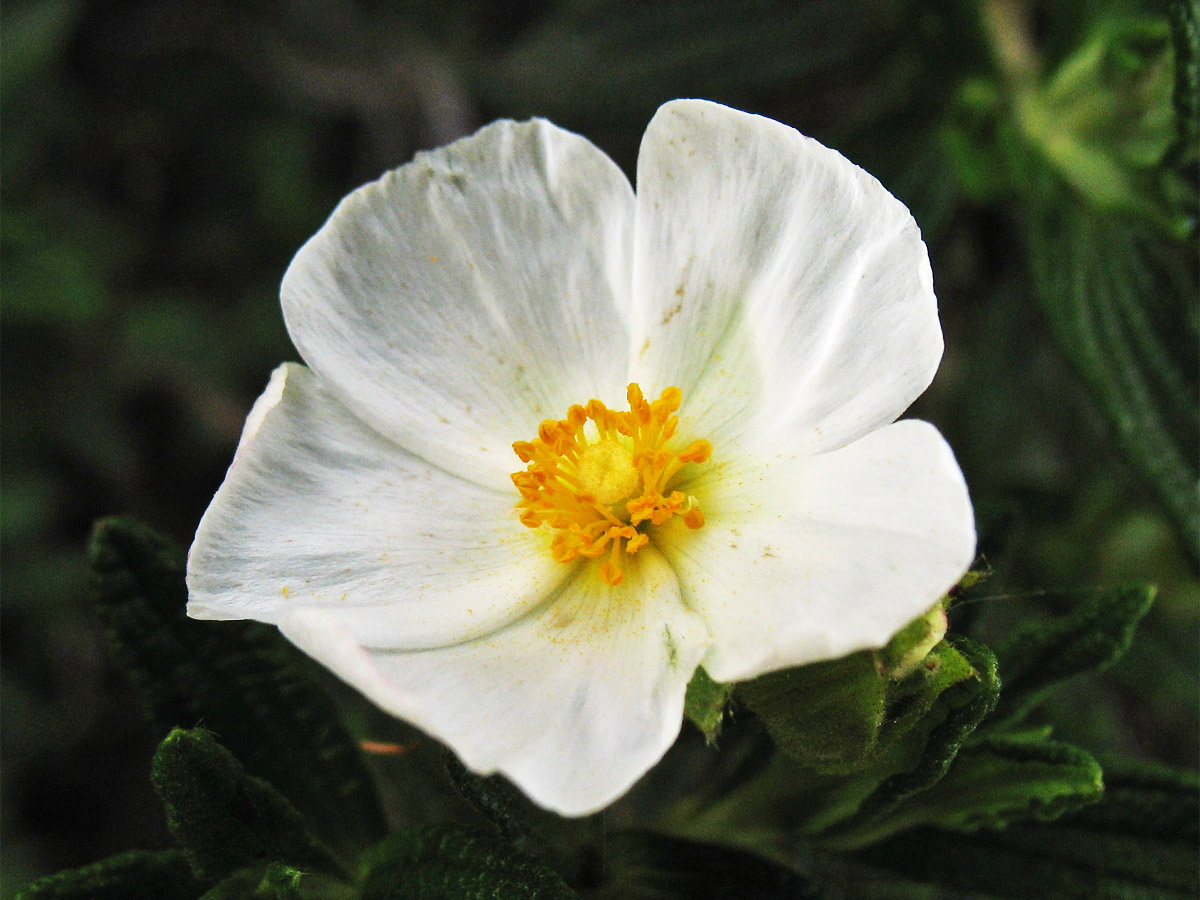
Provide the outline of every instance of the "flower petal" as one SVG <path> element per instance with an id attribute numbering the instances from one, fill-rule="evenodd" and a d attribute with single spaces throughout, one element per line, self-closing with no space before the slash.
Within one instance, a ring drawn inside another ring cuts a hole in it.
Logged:
<path id="1" fill-rule="evenodd" d="M 550 596 L 568 572 L 547 553 L 545 537 L 519 525 L 512 494 L 490 491 L 451 475 L 394 446 L 358 420 L 305 368 L 292 364 L 279 367 L 251 416 L 233 465 L 199 526 L 188 560 L 189 614 L 198 618 L 251 618 L 273 623 L 296 608 L 334 609 L 362 640 L 383 646 L 419 648 L 472 639 L 509 623 Z"/>
<path id="2" fill-rule="evenodd" d="M 634 377 L 650 392 L 672 383 L 684 391 L 686 425 L 715 443 L 755 430 L 786 434 L 791 445 L 809 453 L 842 446 L 900 415 L 931 381 L 941 355 L 942 342 L 926 249 L 909 211 L 873 178 L 834 151 L 780 123 L 703 101 L 681 100 L 661 106 L 644 136 L 638 161 L 637 218 L 634 242 Z"/>
<path id="3" fill-rule="evenodd" d="M 695 533 L 669 523 L 659 530 L 655 540 L 678 573 L 686 602 L 705 616 L 714 640 L 703 665 L 716 680 L 742 680 L 776 669 L 839 657 L 855 650 L 880 647 L 954 585 L 973 559 L 975 538 L 972 510 L 962 475 L 946 442 L 930 424 L 908 420 L 884 427 L 842 449 L 812 457 L 778 457 L 768 462 L 722 463 L 691 483 L 706 514 L 706 525 Z"/>
<path id="4" fill-rule="evenodd" d="M 446 147 L 425 154 L 346 197 L 320 231 L 299 252 L 284 277 L 281 296 L 288 329 L 303 358 L 360 418 L 410 451 L 463 478 L 486 484 L 505 483 L 514 466 L 511 441 L 530 437 L 542 419 L 562 417 L 569 405 L 597 396 L 621 397 L 628 363 L 627 311 L 634 201 L 630 184 L 616 165 L 588 141 L 543 121 L 500 121 Z"/>
<path id="5" fill-rule="evenodd" d="M 291 640 L 390 713 L 407 719 L 452 746 L 468 767 L 480 773 L 503 772 L 540 805 L 569 816 L 595 812 L 620 796 L 665 753 L 679 732 L 686 686 L 706 647 L 708 634 L 701 619 L 681 604 L 677 582 L 663 558 L 650 547 L 628 558 L 624 583 L 614 588 L 601 583 L 592 564 L 582 567 L 550 604 L 514 625 L 478 641 L 419 652 L 392 652 L 363 645 L 336 610 L 299 610 L 279 620 L 280 630 Z"/>

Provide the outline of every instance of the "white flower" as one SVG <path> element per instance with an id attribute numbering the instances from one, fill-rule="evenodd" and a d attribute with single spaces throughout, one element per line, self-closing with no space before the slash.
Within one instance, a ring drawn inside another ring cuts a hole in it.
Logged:
<path id="1" fill-rule="evenodd" d="M 473 771 L 505 773 L 541 805 L 569 815 L 595 811 L 621 795 L 664 754 L 679 731 L 685 687 L 698 664 L 722 682 L 880 646 L 952 586 L 974 556 L 973 518 L 963 479 L 949 448 L 932 425 L 895 420 L 931 381 L 943 348 L 926 251 L 911 215 L 878 182 L 835 152 L 779 123 L 700 100 L 663 105 L 643 136 L 635 194 L 620 169 L 587 140 L 542 121 L 500 122 L 413 161 L 349 195 L 294 260 L 281 287 L 287 328 L 308 366 L 282 365 L 250 415 L 235 460 L 198 530 L 187 568 L 192 617 L 264 620 L 383 708 L 450 744 Z"/>

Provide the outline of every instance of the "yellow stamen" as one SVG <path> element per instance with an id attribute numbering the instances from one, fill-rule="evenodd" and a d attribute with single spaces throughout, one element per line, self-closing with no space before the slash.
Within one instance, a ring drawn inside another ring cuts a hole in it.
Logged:
<path id="1" fill-rule="evenodd" d="M 619 555 L 636 553 L 650 538 L 640 527 L 662 525 L 677 514 L 688 528 L 699 529 L 705 521 L 695 499 L 668 487 L 683 465 L 708 462 L 713 451 L 710 442 L 696 439 L 677 452 L 670 448 L 676 431 L 682 395 L 677 387 L 666 388 L 657 400 L 648 402 L 637 384 L 628 385 L 629 412 L 612 411 L 598 400 L 571 406 L 565 419 L 543 421 L 534 440 L 513 443 L 514 451 L 527 468 L 510 476 L 522 497 L 517 506 L 522 524 L 552 532 L 550 551 L 555 560 L 566 563 L 580 558 L 608 557 L 598 568 L 601 579 L 612 587 L 624 580 Z"/>

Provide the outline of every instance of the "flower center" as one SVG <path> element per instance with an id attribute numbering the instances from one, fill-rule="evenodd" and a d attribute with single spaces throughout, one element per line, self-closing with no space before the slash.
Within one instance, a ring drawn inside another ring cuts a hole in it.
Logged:
<path id="1" fill-rule="evenodd" d="M 705 520 L 694 498 L 669 488 L 674 477 L 685 464 L 707 462 L 713 447 L 707 440 L 696 440 L 676 452 L 673 447 L 682 393 L 675 386 L 665 389 L 658 400 L 648 402 L 637 384 L 627 386 L 628 412 L 611 410 L 598 400 L 570 407 L 566 419 L 542 421 L 535 440 L 514 442 L 513 449 L 527 468 L 510 476 L 523 497 L 517 505 L 523 525 L 552 532 L 551 552 L 555 559 L 566 564 L 581 556 L 589 558 L 609 557 L 598 567 L 601 578 L 609 585 L 618 585 L 623 578 L 620 553 L 633 554 L 650 540 L 643 527 L 661 525 L 678 514 L 689 529 L 701 528 Z"/>

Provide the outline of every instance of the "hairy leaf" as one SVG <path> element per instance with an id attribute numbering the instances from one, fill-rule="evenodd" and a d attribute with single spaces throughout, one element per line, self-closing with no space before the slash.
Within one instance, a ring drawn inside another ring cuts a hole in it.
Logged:
<path id="1" fill-rule="evenodd" d="M 1106 761 L 1106 794 L 1100 802 L 1063 816 L 1052 825 L 1037 824 L 1015 825 L 1003 830 L 963 834 L 920 828 L 864 850 L 861 858 L 905 877 L 921 879 L 943 887 L 984 892 L 989 897 L 1034 900 L 1051 897 L 1066 900 L 1183 900 L 1195 897 L 1200 888 L 1196 859 L 1199 814 L 1196 779 L 1192 775 Z"/>
<path id="2" fill-rule="evenodd" d="M 1081 672 L 1106 668 L 1123 656 L 1130 646 L 1137 626 L 1152 604 L 1155 592 L 1151 586 L 1135 584 L 1088 592 L 1077 597 L 1069 612 L 1058 618 L 1029 622 L 1007 634 L 995 647 L 1000 674 L 1004 687 L 989 729 L 1020 720 L 1057 681 Z"/>
<path id="3" fill-rule="evenodd" d="M 152 770 L 152 782 L 164 804 L 169 827 L 198 877 L 211 882 L 224 878 L 242 868 L 280 862 L 311 871 L 337 874 L 342 870 L 334 857 L 309 834 L 300 813 L 266 781 L 247 774 L 241 764 L 203 729 L 188 731 L 176 729 L 163 741 L 155 755 Z"/>
<path id="4" fill-rule="evenodd" d="M 1195 438 L 1200 429 L 1200 383 L 1196 378 L 1200 340 L 1200 317 L 1196 305 L 1196 268 L 1183 247 L 1172 246 L 1145 224 L 1088 210 L 1047 172 L 1033 172 L 1027 248 L 1038 298 L 1060 347 L 1087 384 L 1125 456 L 1157 494 L 1193 561 L 1200 561 L 1200 447 Z"/>
<path id="5" fill-rule="evenodd" d="M 140 523 L 125 519 L 108 519 L 97 524 L 90 546 L 92 592 L 115 653 L 142 692 L 162 736 L 175 727 L 202 725 L 218 734 L 253 774 L 266 779 L 286 794 L 323 838 L 338 846 L 357 847 L 377 840 L 386 830 L 370 776 L 333 703 L 307 676 L 304 658 L 271 627 L 251 622 L 192 621 L 185 615 L 184 552 Z"/>
<path id="6" fill-rule="evenodd" d="M 628 831 L 609 836 L 604 843 L 604 881 L 592 896 L 599 900 L 819 900 L 820 895 L 806 878 L 788 868 L 742 850 L 644 832 Z"/>
<path id="7" fill-rule="evenodd" d="M 494 838 L 474 833 L 457 826 L 437 825 L 402 831 L 392 835 L 368 852 L 361 900 L 511 900 L 575 900 L 577 896 L 556 873 L 533 858 Z"/>
<path id="8" fill-rule="evenodd" d="M 125 900 L 132 897 L 143 897 L 158 900 L 195 900 L 203 891 L 202 885 L 194 876 L 183 854 L 177 850 L 152 852 L 138 851 L 126 853 L 77 869 L 63 871 L 35 881 L 16 894 L 15 900 Z"/>

